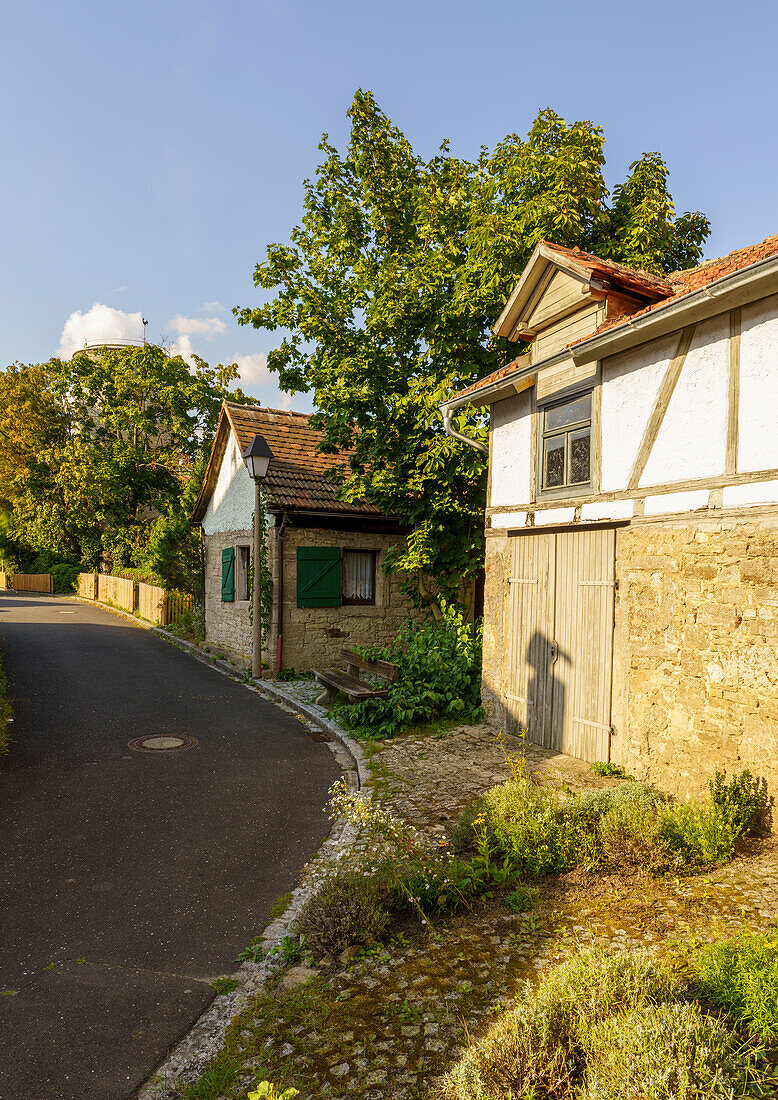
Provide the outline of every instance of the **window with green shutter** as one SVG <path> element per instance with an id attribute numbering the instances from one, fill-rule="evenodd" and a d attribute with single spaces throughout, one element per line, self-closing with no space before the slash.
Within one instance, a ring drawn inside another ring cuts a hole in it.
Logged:
<path id="1" fill-rule="evenodd" d="M 339 547 L 297 547 L 297 606 L 301 608 L 308 607 L 336 607 L 341 605 L 341 552 Z"/>
<path id="2" fill-rule="evenodd" d="M 235 597 L 235 551 L 234 547 L 229 547 L 222 550 L 222 577 L 221 596 L 222 602 L 233 602 Z"/>

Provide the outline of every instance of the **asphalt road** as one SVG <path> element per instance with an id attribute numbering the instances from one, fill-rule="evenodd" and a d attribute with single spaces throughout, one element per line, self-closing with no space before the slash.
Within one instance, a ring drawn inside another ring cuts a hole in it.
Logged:
<path id="1" fill-rule="evenodd" d="M 15 716 L 10 754 L 0 760 L 0 992 L 15 991 L 0 998 L 0 1100 L 127 1100 L 212 1000 L 211 979 L 234 970 L 234 957 L 262 928 L 274 899 L 293 888 L 299 871 L 329 830 L 323 807 L 338 769 L 327 746 L 310 740 L 302 724 L 247 689 L 106 610 L 57 598 L 0 594 L 0 637 Z M 130 750 L 128 741 L 145 735 L 192 736 L 199 744 L 186 750 L 147 753 Z"/>

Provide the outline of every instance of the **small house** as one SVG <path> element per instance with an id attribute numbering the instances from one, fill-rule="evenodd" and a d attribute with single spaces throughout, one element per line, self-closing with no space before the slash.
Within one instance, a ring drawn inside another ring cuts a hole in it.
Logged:
<path id="1" fill-rule="evenodd" d="M 309 415 L 224 402 L 201 491 L 194 507 L 192 521 L 201 528 L 204 557 L 205 643 L 238 659 L 252 659 L 251 598 L 254 489 L 242 456 L 256 433 L 264 437 L 273 456 L 261 487 L 266 513 L 264 548 L 272 579 L 271 625 L 264 659 L 277 674 L 286 669 L 304 670 L 338 662 L 343 645 L 391 643 L 408 618 L 422 615 L 403 595 L 398 578 L 385 576 L 382 567 L 388 549 L 406 537 L 409 529 L 367 502 L 347 503 L 338 499 L 338 472 L 348 458 L 320 453 L 322 433 L 311 427 Z"/>
<path id="2" fill-rule="evenodd" d="M 638 776 L 685 793 L 700 789 L 716 768 L 749 769 L 778 791 L 778 237 L 664 278 L 544 241 L 538 245 L 495 325 L 494 332 L 529 349 L 441 406 L 448 428 L 453 410 L 467 406 L 490 414 L 486 552 L 483 700 L 491 719 L 514 730 L 523 726 L 534 743 L 590 761 L 614 761 Z"/>

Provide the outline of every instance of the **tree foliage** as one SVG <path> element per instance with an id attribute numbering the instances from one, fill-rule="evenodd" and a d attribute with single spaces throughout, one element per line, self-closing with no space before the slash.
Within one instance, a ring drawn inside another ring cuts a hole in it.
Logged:
<path id="1" fill-rule="evenodd" d="M 415 153 L 406 137 L 380 110 L 371 93 L 358 91 L 349 112 L 351 131 L 347 150 L 340 154 L 325 134 L 319 147 L 324 156 L 314 179 L 305 181 L 302 218 L 287 244 L 272 244 L 254 272 L 254 285 L 267 293 L 263 304 L 234 310 L 241 323 L 284 334 L 267 361 L 287 393 L 312 392 L 328 452 L 352 450 L 350 475 L 341 490 L 345 500 L 368 497 L 387 513 L 401 515 L 414 529 L 407 548 L 396 554 L 390 566 L 434 579 L 444 592 L 454 595 L 479 567 L 482 557 L 485 460 L 478 452 L 444 435 L 437 404 L 506 361 L 509 346 L 491 336 L 490 328 L 539 239 L 546 238 L 660 273 L 698 261 L 709 223 L 699 212 L 675 218 L 666 165 L 658 153 L 647 153 L 632 165 L 627 180 L 609 196 L 604 180 L 604 134 L 591 122 L 568 123 L 550 110 L 541 111 L 526 139 L 511 134 L 475 162 L 453 156 L 446 141 L 429 161 Z M 454 425 L 463 428 L 468 414 L 460 411 Z M 474 434 L 487 438 L 484 423 Z"/>
<path id="2" fill-rule="evenodd" d="M 238 371 L 233 367 L 211 366 L 197 358 L 193 366 L 153 345 L 123 349 L 104 348 L 63 361 L 54 359 L 43 365 L 14 365 L 3 373 L 4 402 L 0 414 L 0 501 L 10 519 L 5 539 L 20 553 L 37 554 L 42 560 L 149 569 L 174 586 L 190 587 L 199 568 L 199 547 L 188 525 L 191 508 L 199 486 L 221 403 Z"/>

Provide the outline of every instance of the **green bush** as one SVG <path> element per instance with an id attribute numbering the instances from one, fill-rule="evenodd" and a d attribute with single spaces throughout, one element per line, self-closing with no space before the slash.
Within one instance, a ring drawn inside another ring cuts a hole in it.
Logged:
<path id="1" fill-rule="evenodd" d="M 51 566 L 50 571 L 52 578 L 53 592 L 64 594 L 74 592 L 77 586 L 78 578 L 79 573 L 83 571 L 81 566 L 77 564 L 67 563 L 61 563 Z"/>
<path id="2" fill-rule="evenodd" d="M 586 1045 L 586 1084 L 581 1093 L 581 1100 L 729 1100 L 760 1094 L 751 1092 L 752 1060 L 743 1050 L 740 1041 L 716 1020 L 704 1014 L 698 1005 L 677 1003 L 641 1007 L 625 1015 L 611 1016 L 593 1027 Z"/>
<path id="3" fill-rule="evenodd" d="M 660 834 L 669 849 L 673 850 L 686 862 L 693 865 L 714 866 L 723 865 L 732 859 L 738 834 L 732 820 L 720 812 L 716 806 L 691 803 L 673 805 L 660 814 L 659 825 Z"/>
<path id="4" fill-rule="evenodd" d="M 707 946 L 698 953 L 692 965 L 696 986 L 699 993 L 730 1013 L 739 1022 L 744 1023 L 763 1040 L 772 1044 L 778 1043 L 778 931 L 771 934 L 745 933 L 734 939 Z"/>
<path id="5" fill-rule="evenodd" d="M 306 947 L 317 959 L 327 954 L 335 956 L 351 945 L 370 939 L 380 939 L 388 928 L 389 918 L 387 907 L 389 899 L 388 891 L 378 878 L 367 876 L 357 870 L 346 869 L 328 879 L 314 896 L 303 906 L 295 922 L 296 929 L 305 940 Z"/>
<path id="6" fill-rule="evenodd" d="M 589 949 L 576 954 L 544 976 L 537 990 L 527 992 L 517 1006 L 502 1015 L 483 1039 L 473 1046 L 444 1080 L 440 1096 L 448 1100 L 505 1100 L 509 1097 L 566 1098 L 574 1095 L 584 1076 L 587 1038 L 593 1021 L 649 1004 L 657 1005 L 676 998 L 677 989 L 669 973 L 643 952 L 607 953 L 599 949 Z"/>
<path id="7" fill-rule="evenodd" d="M 439 719 L 457 718 L 464 722 L 478 721 L 482 716 L 480 693 L 481 671 L 481 629 L 465 622 L 461 613 L 455 606 L 442 603 L 442 618 L 440 622 L 407 623 L 390 649 L 372 652 L 399 665 L 399 675 L 386 698 L 369 700 L 342 709 L 342 719 L 349 728 L 365 737 L 380 739 L 393 736 L 406 727 Z"/>
<path id="8" fill-rule="evenodd" d="M 741 774 L 734 775 L 728 784 L 725 773 L 716 770 L 714 777 L 709 783 L 712 804 L 732 826 L 737 837 L 762 824 L 768 807 L 768 799 L 765 784 L 753 778 L 749 770 L 744 770 Z"/>

